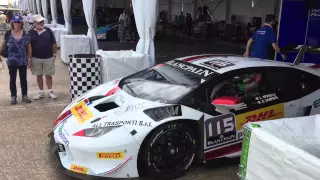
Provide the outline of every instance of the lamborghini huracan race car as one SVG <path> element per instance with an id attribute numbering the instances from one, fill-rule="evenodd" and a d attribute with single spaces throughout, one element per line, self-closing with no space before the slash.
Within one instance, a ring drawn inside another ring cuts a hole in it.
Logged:
<path id="1" fill-rule="evenodd" d="M 223 56 L 215 55 L 199 55 L 172 60 L 141 71 L 127 77 L 101 85 L 84 94 L 73 102 L 63 111 L 55 122 L 51 142 L 53 150 L 56 154 L 62 170 L 70 175 L 81 178 L 90 177 L 135 178 L 145 172 L 149 176 L 159 179 L 170 179 L 180 176 L 189 168 L 193 161 L 201 162 L 224 157 L 238 157 L 241 153 L 241 145 L 243 138 L 243 125 L 247 123 L 281 118 L 305 116 L 320 113 L 320 72 L 304 65 L 293 65 L 285 63 L 227 55 Z"/>

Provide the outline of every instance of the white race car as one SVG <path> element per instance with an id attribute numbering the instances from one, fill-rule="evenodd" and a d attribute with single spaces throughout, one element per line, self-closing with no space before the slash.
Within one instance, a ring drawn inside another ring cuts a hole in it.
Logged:
<path id="1" fill-rule="evenodd" d="M 54 124 L 54 128 L 51 134 L 53 151 L 57 156 L 62 170 L 70 175 L 81 178 L 90 177 L 137 178 L 143 172 L 156 179 L 171 179 L 182 175 L 196 159 L 200 162 L 225 157 L 235 157 L 240 155 L 242 146 L 243 134 L 243 125 L 247 123 L 289 117 L 307 116 L 320 113 L 320 72 L 304 65 L 293 65 L 286 63 L 233 56 L 229 55 L 222 56 L 209 54 L 175 59 L 117 80 L 101 85 L 86 93 L 74 101 L 63 111 Z"/>

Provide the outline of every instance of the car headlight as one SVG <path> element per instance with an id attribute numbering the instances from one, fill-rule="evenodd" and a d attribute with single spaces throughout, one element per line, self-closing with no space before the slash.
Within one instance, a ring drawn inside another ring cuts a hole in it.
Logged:
<path id="1" fill-rule="evenodd" d="M 103 135 L 108 133 L 122 126 L 109 126 L 107 127 L 92 128 L 84 129 L 82 130 L 72 135 L 75 135 L 73 136 L 88 137 L 98 137 L 103 136 Z"/>
<path id="2" fill-rule="evenodd" d="M 173 106 L 168 106 L 158 107 L 150 109 L 148 109 L 144 110 L 144 113 L 157 122 L 162 120 L 168 118 L 176 116 L 182 116 L 181 106 L 179 105 L 171 105 Z"/>

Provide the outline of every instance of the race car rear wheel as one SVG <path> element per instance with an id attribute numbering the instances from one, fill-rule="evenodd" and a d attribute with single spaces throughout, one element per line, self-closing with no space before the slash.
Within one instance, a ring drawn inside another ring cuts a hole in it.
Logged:
<path id="1" fill-rule="evenodd" d="M 171 123 L 165 124 L 161 126 L 151 133 L 145 144 L 139 157 L 143 166 L 143 169 L 147 171 L 148 176 L 150 176 L 156 179 L 172 179 L 180 176 L 184 174 L 194 160 L 196 151 L 196 142 L 193 130 L 186 124 L 177 122 L 175 123 Z"/>

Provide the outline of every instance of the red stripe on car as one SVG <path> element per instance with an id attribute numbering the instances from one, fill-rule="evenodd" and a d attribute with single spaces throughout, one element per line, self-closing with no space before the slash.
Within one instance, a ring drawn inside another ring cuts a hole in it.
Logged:
<path id="1" fill-rule="evenodd" d="M 238 142 L 240 143 L 235 144 L 219 149 L 215 150 L 205 153 L 205 158 L 206 160 L 210 160 L 222 157 L 229 154 L 235 153 L 241 151 L 242 147 L 242 142 Z"/>
<path id="2" fill-rule="evenodd" d="M 116 92 L 120 90 L 120 88 L 121 87 L 117 86 L 115 87 L 109 91 L 106 95 L 107 97 L 112 95 L 116 93 Z"/>

